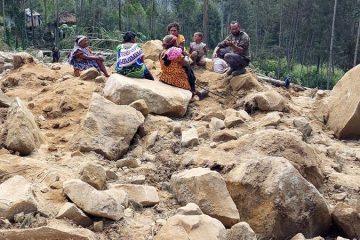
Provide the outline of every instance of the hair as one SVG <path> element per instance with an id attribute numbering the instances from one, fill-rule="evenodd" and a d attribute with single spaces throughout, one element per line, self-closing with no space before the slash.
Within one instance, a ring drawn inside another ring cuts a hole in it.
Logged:
<path id="1" fill-rule="evenodd" d="M 131 31 L 128 31 L 124 33 L 123 37 L 123 41 L 124 43 L 131 42 L 134 38 L 135 40 L 136 35 L 135 33 Z"/>
<path id="2" fill-rule="evenodd" d="M 201 32 L 195 32 L 194 35 L 196 35 L 202 38 L 203 38 L 203 33 Z"/>
<path id="3" fill-rule="evenodd" d="M 240 28 L 240 23 L 237 21 L 231 21 L 230 23 L 230 27 L 232 25 L 236 25 L 237 24 Z"/>
<path id="4" fill-rule="evenodd" d="M 87 37 L 83 35 L 80 35 L 76 37 L 75 42 L 75 43 L 79 44 L 79 40 L 83 38 L 87 38 Z"/>
<path id="5" fill-rule="evenodd" d="M 178 30 L 176 31 L 180 31 L 180 25 L 176 22 L 172 22 L 174 23 L 170 23 L 167 27 L 167 32 L 169 32 L 172 27 L 174 27 Z"/>
<path id="6" fill-rule="evenodd" d="M 168 49 L 175 46 L 176 44 L 176 37 L 172 35 L 166 35 L 163 39 L 163 41 L 162 46 L 165 48 L 163 49 Z M 165 55 L 162 58 L 164 61 L 165 66 L 169 66 L 171 62 L 172 61 L 168 59 L 168 55 L 167 54 L 163 54 Z"/>

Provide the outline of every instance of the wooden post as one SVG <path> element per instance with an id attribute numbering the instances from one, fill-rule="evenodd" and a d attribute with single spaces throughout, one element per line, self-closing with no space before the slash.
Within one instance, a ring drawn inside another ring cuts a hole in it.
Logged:
<path id="1" fill-rule="evenodd" d="M 360 18 L 359 16 L 358 27 L 357 31 L 356 44 L 355 48 L 354 59 L 353 65 L 355 68 L 357 61 L 357 55 L 359 46 L 360 30 Z"/>
<path id="2" fill-rule="evenodd" d="M 206 44 L 207 43 L 208 37 L 208 0 L 204 0 L 203 13 L 203 40 Z"/>
<path id="3" fill-rule="evenodd" d="M 335 24 L 336 14 L 337 4 L 337 0 L 334 0 L 333 18 L 332 21 L 331 37 L 330 46 L 329 56 L 328 71 L 328 76 L 326 88 L 329 89 L 330 87 L 330 81 L 332 80 L 333 76 L 332 72 L 333 64 L 333 50 L 334 34 Z"/>

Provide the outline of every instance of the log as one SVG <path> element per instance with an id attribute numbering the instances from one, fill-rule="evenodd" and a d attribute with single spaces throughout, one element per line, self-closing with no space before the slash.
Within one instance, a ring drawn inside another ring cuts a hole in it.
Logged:
<path id="1" fill-rule="evenodd" d="M 272 78 L 269 77 L 261 74 L 256 74 L 258 78 L 259 79 L 263 81 L 267 82 L 275 86 L 282 87 L 286 86 L 285 85 L 285 82 L 283 81 Z M 291 83 L 290 84 L 289 88 L 292 88 L 297 91 L 302 91 L 306 90 L 306 88 L 300 85 Z"/>

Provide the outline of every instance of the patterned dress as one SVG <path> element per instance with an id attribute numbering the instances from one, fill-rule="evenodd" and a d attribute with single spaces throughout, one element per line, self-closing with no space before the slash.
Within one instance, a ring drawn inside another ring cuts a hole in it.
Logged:
<path id="1" fill-rule="evenodd" d="M 79 47 L 75 47 L 72 52 L 69 58 L 69 61 L 70 63 L 73 67 L 75 72 L 85 70 L 89 68 L 94 67 L 99 71 L 100 71 L 99 65 L 97 64 L 96 60 L 90 60 L 84 59 L 83 55 L 87 56 L 91 56 L 93 55 L 89 47 L 83 48 Z"/>
<path id="2" fill-rule="evenodd" d="M 134 78 L 144 78 L 144 76 L 148 71 L 148 70 L 143 62 L 142 58 L 144 54 L 142 49 L 135 43 L 124 43 L 126 44 L 121 44 L 116 48 L 117 54 L 117 60 L 115 70 L 116 68 L 117 73 L 121 74 L 122 75 Z"/>
<path id="3" fill-rule="evenodd" d="M 161 53 L 160 61 L 161 69 L 162 71 L 160 77 L 160 81 L 173 86 L 184 89 L 189 90 L 191 89 L 189 84 L 188 77 L 184 68 L 181 63 L 184 57 L 183 55 L 178 56 L 176 59 L 172 60 L 168 66 L 165 65 L 165 62 L 163 58 L 165 56 L 166 52 Z"/>

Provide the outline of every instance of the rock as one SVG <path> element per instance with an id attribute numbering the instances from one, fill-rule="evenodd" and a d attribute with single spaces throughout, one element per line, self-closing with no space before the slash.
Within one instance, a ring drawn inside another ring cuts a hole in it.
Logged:
<path id="1" fill-rule="evenodd" d="M 246 102 L 254 102 L 258 109 L 262 111 L 285 111 L 287 108 L 287 102 L 284 97 L 277 92 L 273 90 L 257 93 L 247 98 Z"/>
<path id="2" fill-rule="evenodd" d="M 128 105 L 134 108 L 143 114 L 144 118 L 145 117 L 149 114 L 149 110 L 147 105 L 145 101 L 146 100 L 140 99 L 135 101 Z"/>
<path id="3" fill-rule="evenodd" d="M 99 75 L 101 76 L 97 76 L 95 79 L 95 82 L 98 83 L 105 83 L 107 79 L 105 76 Z"/>
<path id="4" fill-rule="evenodd" d="M 139 176 L 135 176 L 131 178 L 130 179 L 131 184 L 144 184 L 144 183 L 146 179 L 147 178 L 143 175 L 137 175 Z"/>
<path id="5" fill-rule="evenodd" d="M 70 146 L 71 150 L 79 150 L 82 152 L 94 151 L 102 155 L 111 160 L 116 160 L 123 156 L 127 152 L 129 145 L 139 126 L 144 123 L 144 118 L 142 114 L 133 108 L 128 106 L 119 106 L 107 100 L 98 94 L 94 93 L 92 97 L 90 106 L 84 120 L 81 125 L 79 130 L 73 137 L 70 142 Z"/>
<path id="6" fill-rule="evenodd" d="M 294 118 L 293 123 L 296 128 L 302 133 L 305 138 L 310 136 L 313 130 L 309 122 L 306 118 L 302 117 L 296 117 L 298 118 Z"/>
<path id="7" fill-rule="evenodd" d="M 17 223 L 22 223 L 24 221 L 25 217 L 25 216 L 24 212 L 20 212 L 20 213 L 15 214 L 13 218 L 14 218 L 14 222 Z"/>
<path id="8" fill-rule="evenodd" d="M 155 62 L 153 60 L 149 59 L 145 59 L 144 62 L 148 69 L 156 69 L 155 64 Z"/>
<path id="9" fill-rule="evenodd" d="M 145 100 L 150 112 L 155 114 L 179 117 L 181 117 L 186 113 L 188 105 L 192 95 L 190 91 L 174 87 L 171 86 L 158 81 L 152 81 L 141 79 L 133 79 L 117 74 L 112 74 L 105 84 L 104 92 L 104 96 L 117 104 L 122 104 L 126 105 L 140 99 Z"/>
<path id="10" fill-rule="evenodd" d="M 360 136 L 360 96 L 358 93 L 360 90 L 360 65 L 357 65 L 346 73 L 335 85 L 328 100 L 329 107 L 327 124 L 330 129 L 335 132 L 335 135 L 339 138 L 345 138 L 356 137 Z"/>
<path id="11" fill-rule="evenodd" d="M 106 170 L 106 179 L 109 180 L 118 180 L 119 177 L 117 175 L 115 171 L 110 170 Z"/>
<path id="12" fill-rule="evenodd" d="M 305 238 L 305 236 L 301 233 L 296 234 L 293 238 L 289 239 L 291 240 L 324 240 L 324 238 L 320 237 L 320 236 L 309 239 Z"/>
<path id="13" fill-rule="evenodd" d="M 184 147 L 194 146 L 199 145 L 199 141 L 198 134 L 196 128 L 192 128 L 184 131 L 182 131 L 181 141 L 181 145 Z"/>
<path id="14" fill-rule="evenodd" d="M 247 72 L 247 73 L 233 77 L 230 80 L 230 85 L 233 90 L 236 91 L 241 90 L 239 89 L 246 90 L 252 90 L 250 89 L 258 90 L 258 91 L 262 90 L 262 86 L 261 85 L 258 81 L 256 75 L 250 72 Z"/>
<path id="15" fill-rule="evenodd" d="M 177 214 L 182 215 L 202 215 L 203 213 L 199 207 L 199 206 L 193 203 L 188 203 L 186 206 L 178 208 L 177 210 Z"/>
<path id="16" fill-rule="evenodd" d="M 175 122 L 172 127 L 172 130 L 175 135 L 180 135 L 182 130 L 182 128 L 181 123 L 177 122 Z"/>
<path id="17" fill-rule="evenodd" d="M 97 78 L 100 74 L 97 70 L 96 68 L 92 67 L 90 68 L 85 70 L 81 72 L 80 79 L 85 80 L 93 80 Z"/>
<path id="18" fill-rule="evenodd" d="M 2 66 L 1 70 L 2 68 L 2 71 L 5 71 L 9 69 L 14 69 L 14 65 L 11 63 L 6 63 Z"/>
<path id="19" fill-rule="evenodd" d="M 74 223 L 81 226 L 86 227 L 90 226 L 92 224 L 92 220 L 84 213 L 78 208 L 77 208 L 75 204 L 67 202 L 61 207 L 56 217 L 58 219 L 60 219 L 65 218 L 70 220 Z"/>
<path id="20" fill-rule="evenodd" d="M 20 153 L 20 155 L 28 155 L 36 149 L 38 149 L 44 141 L 44 139 L 37 124 L 36 123 L 34 117 L 30 111 L 26 107 L 24 103 L 18 98 L 11 104 L 11 105 L 8 111 L 7 119 L 5 125 L 4 131 L 6 132 L 5 145 L 7 149 L 15 151 Z"/>
<path id="21" fill-rule="evenodd" d="M 123 213 L 124 209 L 123 205 L 127 205 L 126 201 L 127 201 L 126 193 L 113 189 L 103 191 L 99 191 L 94 188 L 90 185 L 78 179 L 74 179 L 63 182 L 64 193 L 80 208 L 87 213 L 96 216 L 101 217 L 105 217 L 114 220 L 119 220 L 123 217 Z"/>
<path id="22" fill-rule="evenodd" d="M 124 158 L 126 159 L 121 159 L 116 162 L 116 167 L 119 168 L 127 167 L 130 168 L 135 168 L 140 167 L 141 163 L 140 159 L 134 158 Z"/>
<path id="23" fill-rule="evenodd" d="M 94 222 L 94 231 L 97 232 L 102 232 L 104 228 L 104 224 L 103 221 L 96 221 L 98 222 Z"/>
<path id="24" fill-rule="evenodd" d="M 216 142 L 225 142 L 238 139 L 237 138 L 237 135 L 235 131 L 229 130 L 222 130 L 215 133 L 214 134 L 212 138 L 213 141 Z"/>
<path id="25" fill-rule="evenodd" d="M 223 120 L 225 119 L 225 115 L 223 111 L 220 109 L 216 109 L 208 108 L 206 109 L 205 110 L 205 114 L 202 119 L 202 120 L 207 121 L 211 121 L 212 118 L 215 118 Z"/>
<path id="26" fill-rule="evenodd" d="M 14 218 L 14 214 L 15 215 L 23 212 L 24 214 L 33 212 L 37 211 L 37 204 L 34 197 L 32 187 L 29 181 L 21 176 L 17 175 L 3 182 L 0 186 L 0 217 L 6 218 L 13 222 Z"/>
<path id="27" fill-rule="evenodd" d="M 144 140 L 145 140 L 145 144 L 146 148 L 150 148 L 154 146 L 156 141 L 157 141 L 158 137 L 158 131 L 153 131 L 148 135 L 146 136 Z"/>
<path id="28" fill-rule="evenodd" d="M 155 187 L 149 186 L 130 184 L 116 184 L 112 185 L 112 189 L 113 188 L 122 190 L 128 193 L 129 199 L 138 203 L 145 207 L 150 207 L 155 205 L 159 203 L 160 202 L 159 197 L 157 191 Z"/>
<path id="29" fill-rule="evenodd" d="M 164 226 L 163 226 L 155 237 L 155 240 L 182 240 L 186 239 L 193 240 L 224 240 L 223 235 L 225 228 L 221 223 L 221 222 L 216 219 L 203 214 L 204 215 L 175 215 L 169 218 Z"/>
<path id="30" fill-rule="evenodd" d="M 269 112 L 256 123 L 257 124 L 264 127 L 269 126 L 277 126 L 279 124 L 282 117 L 282 113 L 278 112 Z"/>
<path id="31" fill-rule="evenodd" d="M 183 171 L 177 174 L 173 174 L 170 182 L 174 193 L 179 203 L 184 205 L 190 203 L 196 203 L 204 213 L 221 221 L 226 227 L 230 227 L 239 221 L 239 215 L 235 205 L 227 190 L 225 182 L 219 173 L 206 168 L 196 168 Z"/>
<path id="32" fill-rule="evenodd" d="M 14 69 L 18 69 L 19 68 L 23 65 L 25 64 L 34 63 L 34 58 L 29 54 L 25 52 L 20 52 L 13 55 L 13 61 Z"/>
<path id="33" fill-rule="evenodd" d="M 106 171 L 102 166 L 93 164 L 89 163 L 91 164 L 87 164 L 82 170 L 80 179 L 85 182 L 89 184 L 98 190 L 101 190 L 105 188 L 106 180 Z"/>
<path id="34" fill-rule="evenodd" d="M 309 181 L 317 187 L 323 186 L 323 174 L 320 168 L 320 160 L 311 146 L 302 141 L 300 137 L 290 132 L 270 129 L 268 130 L 263 130 L 241 136 L 235 143 L 233 143 L 236 148 L 236 152 L 239 154 L 247 152 L 256 151 L 264 155 L 284 157 L 289 160 L 300 173 Z"/>
<path id="35" fill-rule="evenodd" d="M 151 40 L 149 41 L 148 41 L 144 44 L 143 44 L 142 48 L 144 52 L 144 58 L 146 59 L 150 59 L 154 61 L 158 61 L 160 53 L 163 51 L 162 42 L 159 40 Z"/>
<path id="36" fill-rule="evenodd" d="M 209 128 L 205 127 L 206 126 L 202 126 L 198 128 L 197 129 L 197 130 L 199 138 L 208 139 L 210 138 Z"/>
<path id="37" fill-rule="evenodd" d="M 235 127 L 243 123 L 244 123 L 244 121 L 241 117 L 231 116 L 230 117 L 226 117 L 224 122 L 226 127 L 226 128 L 230 128 Z"/>
<path id="38" fill-rule="evenodd" d="M 286 239 L 301 231 L 307 237 L 317 236 L 324 233 L 329 229 L 331 221 L 328 207 L 325 200 L 313 185 L 306 181 L 290 163 L 289 161 L 283 158 L 273 157 L 255 158 L 244 159 L 233 169 L 227 175 L 226 181 L 229 192 L 237 207 L 242 220 L 248 222 L 252 228 L 257 234 L 259 239 Z"/>
<path id="39" fill-rule="evenodd" d="M 96 240 L 98 239 L 96 235 L 88 229 L 80 228 L 75 228 L 69 224 L 63 222 L 58 220 L 52 220 L 47 226 L 37 227 L 39 228 L 18 229 L 0 230 L 0 239 L 13 240 L 27 240 L 31 239 L 42 240 L 56 239 L 67 240 Z"/>
<path id="40" fill-rule="evenodd" d="M 215 131 L 217 131 L 225 128 L 225 124 L 223 120 L 213 117 L 212 117 L 210 122 L 209 124 L 209 128 Z"/>
<path id="41" fill-rule="evenodd" d="M 342 192 L 342 193 L 333 194 L 332 198 L 337 201 L 342 201 L 346 198 L 347 194 L 346 192 Z M 340 172 L 339 170 L 338 172 Z"/>
<path id="42" fill-rule="evenodd" d="M 231 229 L 227 230 L 226 236 L 226 240 L 257 240 L 256 234 L 255 233 L 251 228 L 249 224 L 245 222 L 239 222 L 231 227 Z"/>
<path id="43" fill-rule="evenodd" d="M 13 101 L 13 99 L 4 94 L 4 93 L 0 88 L 0 107 L 6 107 L 6 108 L 10 106 Z"/>
<path id="44" fill-rule="evenodd" d="M 338 228 L 342 230 L 342 232 L 346 234 L 345 235 L 351 239 L 356 238 L 360 239 L 360 212 L 348 205 L 343 203 L 338 203 L 335 207 L 332 213 L 332 215 L 333 221 Z"/>

